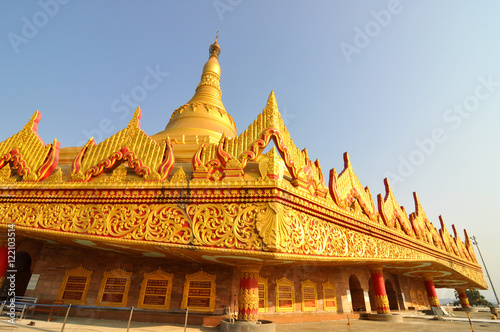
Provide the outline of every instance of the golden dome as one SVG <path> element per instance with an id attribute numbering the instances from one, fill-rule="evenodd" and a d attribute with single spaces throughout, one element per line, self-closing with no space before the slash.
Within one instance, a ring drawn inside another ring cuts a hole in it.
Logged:
<path id="1" fill-rule="evenodd" d="M 210 55 L 208 60 L 204 66 L 200 82 L 194 95 L 188 103 L 180 107 L 174 111 L 164 131 L 152 136 L 158 141 L 166 139 L 168 135 L 174 142 L 183 143 L 192 142 L 200 143 L 204 141 L 214 143 L 219 141 L 223 134 L 231 138 L 236 137 L 237 132 L 235 123 L 231 117 L 226 111 L 221 99 L 220 78 L 221 69 L 218 60 L 220 49 L 216 38 L 215 42 L 211 45 L 209 51 Z"/>

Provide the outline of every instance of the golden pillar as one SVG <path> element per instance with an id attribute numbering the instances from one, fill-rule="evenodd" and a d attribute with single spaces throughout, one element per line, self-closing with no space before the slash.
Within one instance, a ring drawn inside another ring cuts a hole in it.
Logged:
<path id="1" fill-rule="evenodd" d="M 470 306 L 468 298 L 466 293 L 466 289 L 461 288 L 457 288 L 456 290 L 458 294 L 462 309 L 463 308 L 470 308 Z"/>
<path id="2" fill-rule="evenodd" d="M 383 275 L 383 271 L 381 267 L 371 267 L 370 270 L 371 278 L 374 291 L 375 300 L 376 308 L 378 314 L 390 314 L 390 308 Z"/>
<path id="3" fill-rule="evenodd" d="M 262 266 L 254 264 L 243 264 L 238 266 L 240 273 L 240 281 L 238 303 L 238 320 L 253 322 L 258 321 L 259 292 L 258 285 L 259 273 Z"/>
<path id="4" fill-rule="evenodd" d="M 428 275 L 424 275 L 423 277 L 428 297 L 431 307 L 440 307 L 439 299 L 438 298 L 433 281 L 433 280 L 432 276 Z"/>

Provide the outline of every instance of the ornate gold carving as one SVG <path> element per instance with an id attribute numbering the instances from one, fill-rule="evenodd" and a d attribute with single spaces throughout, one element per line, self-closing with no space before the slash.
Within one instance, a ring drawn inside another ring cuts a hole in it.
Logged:
<path id="1" fill-rule="evenodd" d="M 66 270 L 65 274 L 59 293 L 57 297 L 58 300 L 64 300 L 64 304 L 84 305 L 85 303 L 91 279 L 92 271 L 84 268 L 82 266 L 72 269 Z"/>
<path id="2" fill-rule="evenodd" d="M 183 309 L 189 308 L 190 311 L 205 312 L 213 312 L 215 309 L 215 305 L 216 275 L 209 274 L 202 270 L 196 273 L 186 275 L 186 280 L 184 286 L 183 297 L 181 307 Z"/>
<path id="3" fill-rule="evenodd" d="M 100 287 L 97 298 L 96 305 L 101 306 L 121 307 L 126 306 L 127 302 L 129 289 L 130 285 L 130 278 L 133 272 L 127 272 L 121 268 L 117 268 L 111 271 L 106 271 L 101 282 Z"/>
<path id="4" fill-rule="evenodd" d="M 349 159 L 347 151 L 344 155 L 344 169 L 338 176 L 334 168 L 330 172 L 330 178 L 329 187 L 331 196 L 337 205 L 345 209 L 349 209 L 354 202 L 357 201 L 362 209 L 363 213 L 367 215 L 372 220 L 377 220 L 378 213 L 377 213 L 368 187 L 364 188 L 354 172 Z"/>
<path id="5" fill-rule="evenodd" d="M 37 110 L 21 131 L 0 143 L 0 168 L 11 167 L 7 164 L 11 163 L 13 168 L 15 168 L 24 181 L 40 181 L 48 177 L 58 164 L 60 144 L 55 138 L 53 144 L 45 144 L 37 134 L 37 130 L 41 117 L 41 113 Z"/>
<path id="6" fill-rule="evenodd" d="M 389 183 L 387 177 L 384 181 L 386 192 L 385 198 L 384 199 L 380 193 L 378 196 L 378 201 L 379 211 L 382 218 L 385 224 L 390 228 L 402 229 L 406 234 L 415 238 L 415 234 L 407 214 L 403 207 L 398 204 L 394 196 Z"/>
<path id="7" fill-rule="evenodd" d="M 378 314 L 388 314 L 390 313 L 390 309 L 388 297 L 387 295 L 375 295 L 375 302 L 377 307 L 376 309 Z"/>
<path id="8" fill-rule="evenodd" d="M 127 178 L 127 169 L 123 163 L 122 163 L 115 169 L 113 171 L 110 177 L 109 178 L 105 178 L 100 180 L 101 183 L 121 183 L 126 182 L 131 180 Z"/>
<path id="9" fill-rule="evenodd" d="M 294 285 L 292 281 L 285 277 L 276 280 L 276 312 L 291 312 L 295 311 L 295 298 Z"/>
<path id="10" fill-rule="evenodd" d="M 44 182 L 44 184 L 49 183 L 58 184 L 63 183 L 63 175 L 62 171 L 60 167 L 58 167 L 53 174 L 48 177 Z"/>
<path id="11" fill-rule="evenodd" d="M 254 321 L 258 320 L 259 293 L 259 288 L 245 289 L 240 288 L 238 298 L 238 307 L 239 311 L 238 318 L 239 320 L 250 321 Z"/>
<path id="12" fill-rule="evenodd" d="M 469 240 L 471 239 L 468 235 L 467 229 L 466 231 L 464 228 L 465 246 L 470 257 L 471 261 L 477 263 L 477 259 L 475 255 L 474 249 L 471 241 Z"/>
<path id="13" fill-rule="evenodd" d="M 337 304 L 336 289 L 335 285 L 328 280 L 327 282 L 322 283 L 323 295 L 323 302 L 324 310 L 327 311 L 337 311 Z"/>
<path id="14" fill-rule="evenodd" d="M 190 205 L 186 210 L 192 221 L 193 237 L 192 243 L 196 245 L 204 245 L 230 248 L 251 249 L 262 249 L 262 241 L 255 230 L 256 217 L 261 209 L 265 209 L 264 204 L 224 204 L 220 205 L 210 204 L 203 204 L 199 205 Z"/>
<path id="15" fill-rule="evenodd" d="M 171 184 L 187 184 L 187 177 L 184 171 L 182 165 L 172 177 L 170 181 Z"/>
<path id="16" fill-rule="evenodd" d="M 226 172 L 224 177 L 241 177 L 241 172 L 249 161 L 255 161 L 272 140 L 273 140 L 292 177 L 292 184 L 296 187 L 300 187 L 307 190 L 317 196 L 326 197 L 327 191 L 319 161 L 312 162 L 308 157 L 307 150 L 299 150 L 294 144 L 279 113 L 273 91 L 268 100 L 267 106 L 250 127 L 233 140 L 223 136 L 218 144 L 202 144 L 194 156 L 192 162 L 194 172 L 193 179 L 202 182 L 215 180 L 211 175 L 217 170 L 222 173 L 228 169 L 232 172 Z M 234 164 L 229 163 L 232 159 Z"/>
<path id="17" fill-rule="evenodd" d="M 10 176 L 12 176 L 11 171 L 11 169 L 9 165 L 6 165 L 0 169 L 0 184 L 11 184 L 16 182 L 18 181 L 14 178 Z"/>
<path id="18" fill-rule="evenodd" d="M 173 279 L 173 274 L 164 272 L 159 268 L 158 270 L 148 273 L 144 273 L 144 278 L 142 282 L 137 308 L 160 309 L 168 310 L 170 306 L 171 294 Z"/>
<path id="19" fill-rule="evenodd" d="M 466 247 L 464 243 L 461 240 L 456 229 L 455 225 L 452 225 L 452 228 L 454 232 L 454 237 L 453 241 L 457 249 L 459 256 L 469 261 L 472 261 L 472 259 L 468 252 Z"/>
<path id="20" fill-rule="evenodd" d="M 441 228 L 439 232 L 443 241 L 445 248 L 447 251 L 458 256 L 460 256 L 458 249 L 455 242 L 454 241 L 445 226 L 442 216 L 438 216 L 441 224 Z"/>
<path id="21" fill-rule="evenodd" d="M 262 178 L 264 179 L 268 178 L 279 181 L 282 181 L 284 173 L 285 165 L 283 160 L 277 152 L 274 145 L 269 152 L 263 156 L 259 163 L 259 170 Z"/>
<path id="22" fill-rule="evenodd" d="M 301 282 L 301 293 L 302 307 L 302 311 L 317 311 L 318 307 L 317 298 L 317 284 L 309 279 L 306 280 Z"/>
<path id="23" fill-rule="evenodd" d="M 430 306 L 433 307 L 440 307 L 439 298 L 437 297 L 430 296 L 428 297 L 430 304 Z"/>
<path id="24" fill-rule="evenodd" d="M 97 145 L 92 138 L 87 142 L 73 162 L 71 174 L 72 181 L 90 181 L 92 177 L 102 174 L 105 170 L 113 167 L 117 161 L 123 160 L 127 160 L 130 167 L 134 169 L 137 175 L 143 176 L 145 180 L 154 181 L 165 180 L 170 173 L 175 163 L 172 150 L 172 146 L 169 140 L 158 143 L 147 135 L 140 127 L 140 119 L 142 115 L 140 108 L 137 108 L 133 117 L 126 128 Z"/>
<path id="25" fill-rule="evenodd" d="M 242 249 L 256 251 L 274 251 L 280 253 L 294 255 L 311 255 L 319 257 L 345 258 L 349 257 L 366 260 L 388 259 L 407 260 L 423 260 L 436 259 L 416 249 L 411 249 L 401 244 L 342 226 L 330 220 L 316 217 L 292 207 L 278 202 L 238 204 L 136 204 L 110 203 L 94 204 L 70 203 L 63 201 L 59 203 L 21 203 L 5 201 L 0 205 L 0 224 L 5 225 L 12 223 L 24 231 L 29 229 L 70 234 L 97 236 L 104 241 L 114 239 L 147 241 L 153 243 L 166 243 L 232 249 Z M 479 267 L 466 266 L 459 262 L 464 258 L 458 257 L 450 268 L 466 278 L 482 286 L 486 284 Z M 106 193 L 92 190 L 78 192 L 78 201 L 81 197 L 128 198 L 131 193 L 121 192 L 111 190 Z M 221 196 L 237 195 L 242 191 L 235 189 L 223 192 L 215 192 L 209 189 L 192 190 L 193 198 L 209 195 Z M 40 193 L 27 191 L 21 197 L 25 200 L 37 197 Z M 157 197 L 161 192 L 156 190 L 142 191 L 146 197 Z M 77 192 L 67 191 L 62 196 L 74 197 Z M 55 196 L 55 191 L 42 191 Z M 445 260 L 439 264 L 448 264 Z M 437 252 L 440 256 L 446 253 Z"/>
<path id="26" fill-rule="evenodd" d="M 156 242 L 163 242 L 187 244 L 191 242 L 192 232 L 190 221 L 176 205 L 165 205 L 127 204 L 122 205 L 112 204 L 29 204 L 24 206 L 5 203 L 0 211 L 4 223 L 15 223 L 19 226 L 23 226 L 81 234 L 108 236 L 126 239 L 145 240 Z"/>
<path id="27" fill-rule="evenodd" d="M 417 237 L 419 239 L 434 245 L 435 246 L 440 249 L 444 249 L 443 242 L 436 229 L 430 222 L 425 213 L 422 207 L 417 195 L 414 191 L 415 208 L 415 212 L 410 215 L 410 220 L 412 224 Z"/>

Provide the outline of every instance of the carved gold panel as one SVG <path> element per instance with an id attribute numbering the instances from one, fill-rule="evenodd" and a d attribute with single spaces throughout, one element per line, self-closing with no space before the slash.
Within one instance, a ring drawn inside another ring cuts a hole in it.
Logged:
<path id="1" fill-rule="evenodd" d="M 424 294 L 421 289 L 418 289 L 416 293 L 417 293 L 417 298 L 419 307 L 422 308 L 426 306 L 425 304 L 424 295 Z"/>
<path id="2" fill-rule="evenodd" d="M 262 312 L 263 313 L 268 312 L 268 279 L 263 277 L 259 276 L 258 284 L 259 298 L 259 307 L 258 312 Z"/>
<path id="3" fill-rule="evenodd" d="M 337 302 L 336 291 L 336 287 L 332 282 L 328 281 L 322 284 L 323 290 L 323 302 L 324 310 L 327 311 L 337 311 Z"/>
<path id="4" fill-rule="evenodd" d="M 302 311 L 317 311 L 318 306 L 317 293 L 317 284 L 309 279 L 301 282 L 301 295 L 302 307 Z"/>
<path id="5" fill-rule="evenodd" d="M 416 291 L 412 288 L 411 288 L 409 292 L 410 294 L 410 298 L 411 306 L 413 306 L 416 310 L 419 309 L 418 300 Z"/>
<path id="6" fill-rule="evenodd" d="M 144 278 L 142 282 L 137 308 L 156 309 L 161 309 L 168 310 L 170 306 L 171 294 L 173 279 L 173 274 L 165 272 L 160 269 L 150 273 L 144 273 Z"/>
<path id="7" fill-rule="evenodd" d="M 127 272 L 120 268 L 113 269 L 115 270 L 105 272 L 101 283 L 97 298 L 96 305 L 101 306 L 121 307 L 126 306 L 127 302 L 129 289 L 130 285 L 130 278 L 133 272 Z"/>
<path id="8" fill-rule="evenodd" d="M 203 312 L 213 312 L 215 309 L 216 275 L 208 274 L 202 270 L 196 273 L 186 275 L 186 280 L 184 286 L 183 297 L 181 307 L 183 309 L 189 308 L 190 311 Z"/>
<path id="9" fill-rule="evenodd" d="M 295 297 L 294 286 L 293 281 L 291 281 L 285 277 L 276 280 L 276 312 L 293 312 L 295 307 Z"/>
<path id="10" fill-rule="evenodd" d="M 64 300 L 64 304 L 84 305 L 85 303 L 93 271 L 84 268 L 82 266 L 72 269 L 66 270 L 65 274 L 59 293 L 57 297 L 58 300 Z"/>

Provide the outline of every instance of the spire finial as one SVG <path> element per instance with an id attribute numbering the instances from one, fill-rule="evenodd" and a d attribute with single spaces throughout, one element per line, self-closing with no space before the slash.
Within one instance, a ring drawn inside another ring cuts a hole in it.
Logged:
<path id="1" fill-rule="evenodd" d="M 212 44 L 211 44 L 209 49 L 210 57 L 214 56 L 218 58 L 219 54 L 220 54 L 221 50 L 217 42 L 218 38 L 218 30 L 217 30 L 215 42 Z"/>

